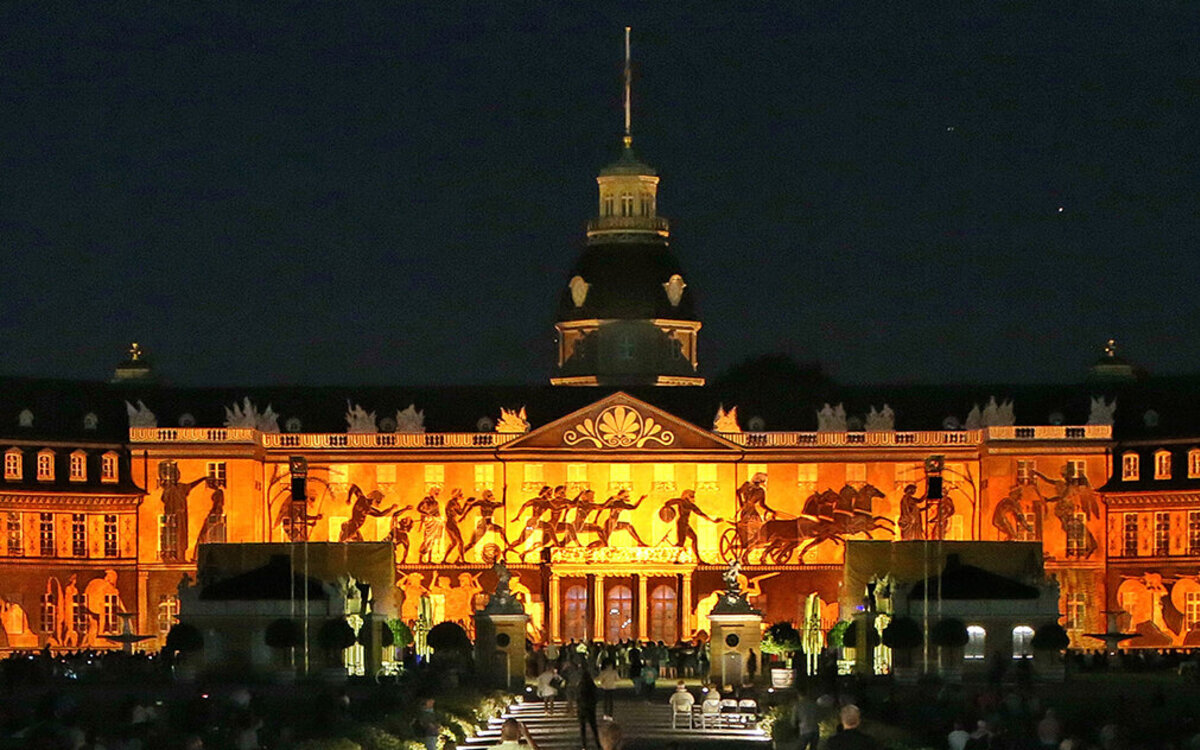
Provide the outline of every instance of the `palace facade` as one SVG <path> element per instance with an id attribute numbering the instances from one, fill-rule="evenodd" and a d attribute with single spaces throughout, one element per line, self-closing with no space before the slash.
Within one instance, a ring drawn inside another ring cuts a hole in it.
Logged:
<path id="1" fill-rule="evenodd" d="M 549 386 L 459 388 L 175 388 L 158 385 L 137 345 L 109 384 L 7 379 L 0 390 L 0 426 L 5 472 L 0 489 L 5 538 L 0 547 L 0 649 L 103 647 L 125 611 L 136 611 L 136 631 L 163 639 L 179 612 L 180 581 L 195 579 L 198 545 L 222 542 L 391 542 L 396 586 L 376 603 L 390 617 L 471 623 L 495 582 L 490 566 L 502 556 L 514 573 L 511 585 L 531 616 L 530 637 L 538 641 L 649 639 L 673 642 L 705 631 L 728 565 L 739 560 L 744 589 L 768 622 L 802 619 L 806 597 L 817 594 L 826 628 L 862 593 L 842 591 L 844 551 L 849 540 L 1035 542 L 1041 545 L 1045 573 L 1058 581 L 1062 619 L 1075 648 L 1097 647 L 1111 610 L 1142 647 L 1189 646 L 1200 640 L 1200 414 L 1195 407 L 1196 379 L 1147 379 L 1109 351 L 1080 384 L 1048 386 L 839 386 L 816 373 L 766 360 L 708 384 L 699 373 L 698 320 L 693 295 L 657 207 L 659 177 L 633 154 L 628 109 L 621 156 L 599 174 L 598 215 L 588 224 L 586 248 L 568 276 L 557 307 L 558 366 Z M 302 495 L 292 478 L 296 465 L 308 468 Z"/>

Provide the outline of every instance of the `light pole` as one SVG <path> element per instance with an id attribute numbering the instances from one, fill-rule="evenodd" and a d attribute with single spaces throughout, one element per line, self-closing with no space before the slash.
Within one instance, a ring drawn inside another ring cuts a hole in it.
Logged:
<path id="1" fill-rule="evenodd" d="M 927 673 L 929 664 L 929 641 L 930 637 L 929 620 L 929 577 L 930 573 L 929 546 L 930 527 L 927 516 L 932 500 L 937 509 L 935 516 L 935 524 L 939 522 L 943 491 L 942 473 L 944 468 L 944 455 L 933 455 L 925 459 L 924 468 L 926 481 L 924 530 L 923 537 L 923 568 L 924 572 L 923 601 L 923 672 Z M 939 532 L 939 549 L 941 536 Z"/>

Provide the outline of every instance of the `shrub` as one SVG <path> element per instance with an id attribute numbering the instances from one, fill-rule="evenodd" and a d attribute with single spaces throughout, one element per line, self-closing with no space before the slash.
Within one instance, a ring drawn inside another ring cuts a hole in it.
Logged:
<path id="1" fill-rule="evenodd" d="M 292 619 L 280 618 L 271 622 L 266 629 L 264 635 L 265 644 L 274 649 L 286 649 L 300 646 L 303 642 L 303 632 L 299 623 Z"/>
<path id="2" fill-rule="evenodd" d="M 356 641 L 355 633 L 345 619 L 337 618 L 325 621 L 318 632 L 318 643 L 321 648 L 331 653 L 339 652 L 354 645 Z"/>
<path id="3" fill-rule="evenodd" d="M 1069 644 L 1069 636 L 1059 623 L 1047 623 L 1037 629 L 1032 639 L 1031 644 L 1034 649 L 1060 651 L 1067 648 Z"/>
<path id="4" fill-rule="evenodd" d="M 166 652 L 171 653 L 190 653 L 199 651 L 204 647 L 203 635 L 197 627 L 187 623 L 179 623 L 171 627 L 166 640 Z"/>
<path id="5" fill-rule="evenodd" d="M 386 624 L 391 633 L 393 639 L 392 646 L 399 648 L 403 648 L 413 644 L 415 641 L 411 628 L 402 620 L 397 618 L 389 619 Z"/>
<path id="6" fill-rule="evenodd" d="M 954 618 L 946 618 L 936 623 L 931 631 L 930 637 L 933 644 L 938 646 L 956 648 L 962 648 L 970 641 L 965 625 L 961 620 Z"/>
<path id="7" fill-rule="evenodd" d="M 913 619 L 909 617 L 897 617 L 892 620 L 883 631 L 882 638 L 882 643 L 889 648 L 901 650 L 913 649 L 921 645 L 924 641 L 923 631 L 920 625 Z"/>
<path id="8" fill-rule="evenodd" d="M 464 629 L 456 623 L 447 621 L 434 626 L 428 633 L 426 643 L 436 652 L 458 652 L 465 653 L 471 650 L 471 642 Z"/>
<path id="9" fill-rule="evenodd" d="M 770 654 L 787 655 L 800 650 L 802 646 L 800 634 L 790 622 L 782 621 L 769 626 L 761 642 L 760 650 L 764 653 Z"/>
<path id="10" fill-rule="evenodd" d="M 842 648 L 845 644 L 844 640 L 846 631 L 848 630 L 851 623 L 850 621 L 839 621 L 829 631 L 827 637 L 827 642 L 830 648 Z"/>

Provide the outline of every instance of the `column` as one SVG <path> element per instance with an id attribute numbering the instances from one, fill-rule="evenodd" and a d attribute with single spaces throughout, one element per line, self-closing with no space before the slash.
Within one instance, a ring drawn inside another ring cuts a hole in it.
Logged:
<path id="1" fill-rule="evenodd" d="M 593 625 L 593 639 L 605 640 L 605 608 L 604 585 L 604 574 L 594 574 L 593 600 L 594 604 L 593 612 L 594 616 Z"/>
<path id="2" fill-rule="evenodd" d="M 694 627 L 694 616 L 692 600 L 692 577 L 695 571 L 688 571 L 682 575 L 682 591 L 679 603 L 682 614 L 682 627 L 681 638 L 686 639 L 692 634 Z"/>
<path id="3" fill-rule="evenodd" d="M 136 579 L 136 604 L 138 611 L 137 633 L 153 633 L 158 634 L 157 621 L 157 607 L 151 612 L 148 585 L 149 571 L 138 569 Z M 59 607 L 64 606 L 60 601 Z"/>
<path id="4" fill-rule="evenodd" d="M 561 638 L 561 616 L 560 583 L 559 576 L 555 573 L 550 573 L 549 580 L 549 593 L 546 608 L 548 620 L 548 627 L 546 631 L 550 642 L 559 642 Z"/>
<path id="5" fill-rule="evenodd" d="M 638 639 L 644 641 L 648 639 L 648 614 L 649 608 L 647 598 L 647 576 L 644 574 L 634 574 L 637 587 L 637 610 L 636 614 Z"/>

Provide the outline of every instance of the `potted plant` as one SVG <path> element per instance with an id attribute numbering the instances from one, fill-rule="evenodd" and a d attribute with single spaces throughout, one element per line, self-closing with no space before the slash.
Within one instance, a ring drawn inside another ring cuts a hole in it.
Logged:
<path id="1" fill-rule="evenodd" d="M 937 622 L 931 630 L 930 635 L 931 643 L 939 648 L 941 656 L 940 671 L 943 677 L 953 678 L 956 682 L 961 681 L 963 670 L 963 650 L 969 641 L 969 636 L 964 622 L 956 618 L 946 618 Z"/>
<path id="2" fill-rule="evenodd" d="M 327 659 L 326 673 L 328 677 L 343 679 L 347 676 L 343 658 L 343 651 L 356 643 L 356 636 L 353 629 L 344 618 L 334 618 L 325 621 L 318 630 L 317 641 L 320 648 L 325 652 Z"/>
<path id="3" fill-rule="evenodd" d="M 783 666 L 771 666 L 770 673 L 772 686 L 776 688 L 787 688 L 793 685 L 795 677 L 794 665 L 792 661 L 793 655 L 802 648 L 800 633 L 790 622 L 782 621 L 769 626 L 761 640 L 760 651 L 765 654 L 783 657 Z"/>
<path id="4" fill-rule="evenodd" d="M 172 662 L 172 670 L 178 680 L 188 682 L 195 680 L 195 667 L 188 662 L 187 655 L 201 651 L 204 646 L 203 635 L 197 627 L 188 623 L 177 623 L 171 627 L 168 633 L 164 650 Z"/>
<path id="5" fill-rule="evenodd" d="M 910 617 L 902 616 L 892 619 L 883 632 L 881 640 L 883 644 L 892 650 L 895 658 L 895 674 L 898 682 L 916 681 L 916 669 L 913 664 L 913 652 L 924 644 L 924 635 L 921 625 Z"/>
<path id="6" fill-rule="evenodd" d="M 1065 663 L 1061 657 L 1062 651 L 1069 646 L 1069 636 L 1060 624 L 1055 622 L 1042 625 L 1035 632 L 1031 642 L 1034 652 L 1034 672 L 1038 678 L 1050 681 L 1062 681 L 1065 677 Z"/>
<path id="7" fill-rule="evenodd" d="M 267 646 L 273 649 L 276 655 L 276 665 L 279 669 L 281 674 L 291 674 L 290 668 L 295 663 L 291 661 L 291 650 L 303 645 L 303 631 L 299 623 L 289 618 L 279 618 L 271 622 L 264 631 L 264 640 Z"/>

